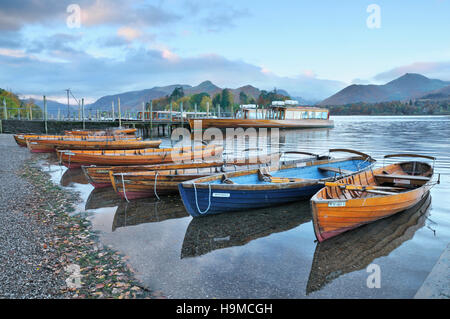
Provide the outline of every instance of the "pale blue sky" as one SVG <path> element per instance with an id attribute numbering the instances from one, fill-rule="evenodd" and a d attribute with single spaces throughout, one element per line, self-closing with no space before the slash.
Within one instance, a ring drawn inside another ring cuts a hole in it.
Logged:
<path id="1" fill-rule="evenodd" d="M 250 0 L 236 1 L 174 0 L 146 1 L 92 0 L 68 1 L 62 0 L 6 1 L 0 2 L 0 87 L 9 87 L 23 95 L 37 95 L 64 96 L 63 91 L 67 86 L 91 101 L 103 95 L 176 83 L 196 85 L 205 80 L 210 80 L 220 86 L 229 87 L 251 84 L 264 89 L 283 88 L 292 94 L 314 99 L 322 99 L 351 83 L 384 83 L 408 72 L 417 72 L 429 77 L 450 80 L 450 0 L 376 1 L 317 1 L 283 0 L 276 1 Z M 71 3 L 78 3 L 81 9 L 81 28 L 68 28 L 66 7 Z M 380 6 L 381 28 L 370 29 L 365 22 L 370 14 L 366 10 L 371 3 Z"/>

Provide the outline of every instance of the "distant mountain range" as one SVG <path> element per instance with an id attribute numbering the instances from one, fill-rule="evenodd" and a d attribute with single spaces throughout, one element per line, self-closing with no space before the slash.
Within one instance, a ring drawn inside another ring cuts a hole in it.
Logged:
<path id="1" fill-rule="evenodd" d="M 122 110 L 141 110 L 142 104 L 171 94 L 176 87 L 182 87 L 185 95 L 189 95 L 203 93 L 207 93 L 212 97 L 216 94 L 221 92 L 224 89 L 209 81 L 205 81 L 196 86 L 194 86 L 183 84 L 178 84 L 135 91 L 126 92 L 102 97 L 95 102 L 87 106 L 88 109 L 95 110 L 110 110 L 112 102 L 117 106 L 118 97 L 120 99 Z M 234 89 L 230 89 L 233 94 L 235 103 L 239 103 L 239 98 L 240 92 L 244 92 L 249 96 L 254 98 L 255 100 L 259 97 L 261 90 L 251 85 L 247 85 Z M 277 92 L 284 95 L 289 95 L 289 93 L 284 90 L 279 89 Z"/>
<path id="2" fill-rule="evenodd" d="M 431 79 L 419 74 L 408 73 L 398 78 L 383 85 L 351 85 L 345 88 L 328 98 L 317 104 L 322 105 L 342 105 L 356 103 L 360 102 L 373 103 L 392 101 L 400 100 L 400 101 L 413 99 L 426 98 L 449 97 L 449 89 L 450 82 L 436 79 Z"/>
<path id="3" fill-rule="evenodd" d="M 420 99 L 424 99 L 441 100 L 445 100 L 450 99 L 450 85 L 447 86 L 442 88 L 428 93 L 422 96 Z"/>
<path id="4" fill-rule="evenodd" d="M 50 115 L 54 115 L 55 117 L 58 113 L 58 108 L 60 111 L 61 116 L 67 116 L 67 104 L 63 104 L 52 100 L 47 99 L 47 113 Z M 43 110 L 44 108 L 44 104 L 43 100 L 35 99 L 31 99 L 29 98 L 22 101 L 27 102 L 31 101 L 31 100 Z M 78 106 L 70 105 L 69 106 L 69 110 L 72 117 L 73 113 L 74 112 L 78 112 Z"/>
<path id="5" fill-rule="evenodd" d="M 290 96 L 291 98 L 298 101 L 300 105 L 311 105 L 315 104 L 323 106 L 330 105 L 343 105 L 361 102 L 368 103 L 373 103 L 393 101 L 405 101 L 421 99 L 428 100 L 443 100 L 450 99 L 450 82 L 436 79 L 430 79 L 420 74 L 408 73 L 383 85 L 351 85 L 345 88 L 321 102 L 306 100 L 301 97 Z M 122 111 L 140 111 L 142 108 L 142 104 L 171 94 L 176 87 L 182 87 L 186 96 L 201 93 L 207 93 L 212 97 L 224 89 L 209 81 L 205 81 L 196 86 L 182 84 L 175 84 L 166 86 L 162 86 L 136 91 L 131 91 L 102 97 L 93 103 L 85 105 L 85 112 L 90 112 L 94 114 L 97 110 L 104 111 L 110 111 L 112 101 L 117 112 L 117 99 L 120 98 Z M 234 89 L 230 89 L 234 97 L 235 103 L 239 103 L 239 95 L 242 91 L 256 100 L 259 97 L 261 90 L 251 85 L 247 85 Z M 67 104 L 60 103 L 52 100 L 47 100 L 47 108 L 50 115 L 56 116 L 59 108 L 61 115 L 67 115 Z M 78 105 L 70 105 L 70 110 L 71 114 L 78 113 Z M 282 89 L 277 89 L 278 94 L 289 96 L 288 92 Z M 35 103 L 43 109 L 43 100 L 34 100 Z"/>

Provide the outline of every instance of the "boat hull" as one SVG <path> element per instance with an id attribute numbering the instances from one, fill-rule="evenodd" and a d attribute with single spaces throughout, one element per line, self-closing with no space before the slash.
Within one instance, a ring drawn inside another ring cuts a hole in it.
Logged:
<path id="1" fill-rule="evenodd" d="M 198 159 L 210 160 L 222 154 L 223 147 L 215 147 L 197 148 L 193 151 L 185 149 L 189 151 L 179 152 L 178 148 L 172 149 L 159 149 L 155 148 L 151 149 L 135 150 L 111 151 L 75 151 L 71 152 L 62 151 L 58 152 L 58 156 L 62 164 L 69 168 L 79 168 L 83 166 L 95 165 L 110 166 L 148 165 L 155 164 L 169 163 L 191 161 Z"/>
<path id="2" fill-rule="evenodd" d="M 224 129 L 225 128 L 251 128 L 249 127 L 258 128 L 268 128 L 291 129 L 301 129 L 324 128 L 333 128 L 335 123 L 331 120 L 321 120 L 317 119 L 303 120 L 279 120 L 257 119 L 190 119 L 189 122 L 191 130 L 201 129 L 216 128 Z"/>
<path id="3" fill-rule="evenodd" d="M 67 135 L 83 136 L 94 135 L 105 135 L 112 134 L 116 135 L 123 134 L 135 134 L 138 130 L 134 128 L 121 129 L 117 128 L 111 128 L 113 129 L 97 130 L 66 130 L 65 133 Z"/>
<path id="4" fill-rule="evenodd" d="M 205 215 L 224 213 L 235 211 L 240 211 L 244 212 L 249 209 L 255 209 L 284 204 L 296 201 L 308 199 L 322 187 L 322 185 L 314 185 L 283 189 L 259 190 L 213 190 L 209 191 L 209 188 L 187 187 L 180 183 L 179 191 L 185 206 L 189 214 L 194 217 Z M 211 203 L 208 210 L 209 201 Z"/>
<path id="5" fill-rule="evenodd" d="M 429 188 L 426 187 L 416 190 L 404 196 L 398 197 L 397 195 L 386 197 L 381 204 L 378 198 L 366 199 L 361 199 L 348 202 L 346 207 L 339 207 L 329 208 L 327 204 L 312 205 L 313 220 L 315 221 L 315 231 L 317 239 L 321 242 L 345 232 L 380 219 L 388 217 L 412 207 L 415 205 L 428 194 Z"/>
<path id="6" fill-rule="evenodd" d="M 119 150 L 151 148 L 157 148 L 161 144 L 161 140 L 153 141 L 129 140 L 96 141 L 82 140 L 73 141 L 57 140 L 41 140 L 27 139 L 27 145 L 31 152 L 54 152 L 59 149 L 82 150 Z"/>
<path id="7" fill-rule="evenodd" d="M 12 137 L 14 137 L 15 141 L 19 146 L 23 147 L 27 147 L 27 139 L 30 138 L 35 138 L 39 136 L 40 135 L 34 134 L 16 134 Z"/>

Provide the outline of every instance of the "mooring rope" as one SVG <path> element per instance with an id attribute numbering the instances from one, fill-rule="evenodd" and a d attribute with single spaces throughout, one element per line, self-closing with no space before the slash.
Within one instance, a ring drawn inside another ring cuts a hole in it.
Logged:
<path id="1" fill-rule="evenodd" d="M 208 206 L 205 211 L 201 211 L 199 207 L 197 195 L 196 185 L 194 182 L 193 184 L 195 196 L 195 200 L 197 209 L 200 214 L 205 214 L 209 211 L 211 204 L 211 185 L 212 184 L 208 183 L 209 192 L 208 201 Z"/>
<path id="2" fill-rule="evenodd" d="M 121 173 L 122 183 L 124 196 L 127 202 L 129 202 L 129 201 L 126 194 L 126 190 L 124 182 L 124 178 L 123 175 L 125 174 Z"/>
<path id="3" fill-rule="evenodd" d="M 160 200 L 159 196 L 158 196 L 156 187 L 157 183 L 157 180 L 158 172 L 157 170 L 155 176 L 154 189 L 154 193 L 157 199 Z"/>

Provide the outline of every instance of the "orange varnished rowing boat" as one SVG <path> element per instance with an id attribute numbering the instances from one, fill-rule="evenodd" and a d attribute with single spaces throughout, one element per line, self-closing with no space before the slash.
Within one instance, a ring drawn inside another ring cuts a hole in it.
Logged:
<path id="1" fill-rule="evenodd" d="M 217 173 L 220 172 L 219 168 L 224 165 L 230 165 L 243 166 L 251 164 L 257 164 L 268 163 L 273 159 L 270 155 L 260 156 L 239 158 L 223 161 L 223 160 L 203 162 L 178 163 L 163 164 L 145 165 L 121 166 L 98 166 L 94 165 L 90 166 L 83 166 L 82 168 L 87 179 L 95 188 L 111 187 L 110 170 L 113 174 L 120 173 L 141 172 L 163 170 L 178 170 L 203 168 L 216 167 Z M 281 154 L 277 155 L 281 157 Z"/>
<path id="2" fill-rule="evenodd" d="M 26 140 L 29 138 L 36 138 L 42 135 L 34 134 L 15 134 L 13 136 L 16 142 L 19 146 L 26 147 L 27 145 Z"/>
<path id="3" fill-rule="evenodd" d="M 128 129 L 120 129 L 98 130 L 81 130 L 65 131 L 65 135 L 54 135 L 32 134 L 14 134 L 13 136 L 16 142 L 19 146 L 26 147 L 27 145 L 26 140 L 32 138 L 45 138 L 49 139 L 72 138 L 79 138 L 83 137 L 88 138 L 100 138 L 98 137 L 107 138 L 115 138 L 113 137 L 122 138 L 134 138 L 131 136 L 126 136 L 126 134 L 133 134 L 138 130 L 133 128 Z"/>
<path id="4" fill-rule="evenodd" d="M 431 204 L 431 195 L 428 195 L 414 206 L 404 211 L 394 215 L 342 234 L 325 241 L 317 244 L 315 250 L 308 281 L 306 287 L 306 293 L 307 295 L 320 290 L 326 285 L 343 275 L 357 271 L 366 269 L 375 259 L 390 255 L 390 253 L 407 241 L 414 237 L 416 231 L 425 225 Z"/>
<path id="5" fill-rule="evenodd" d="M 28 139 L 51 140 L 82 140 L 93 139 L 97 140 L 114 139 L 135 139 L 135 137 L 129 136 L 122 136 L 124 135 L 116 136 L 88 136 L 54 135 L 31 134 L 15 134 L 13 136 L 15 140 L 18 145 L 26 147 Z"/>
<path id="6" fill-rule="evenodd" d="M 27 145 L 31 152 L 53 152 L 58 149 L 89 150 L 112 150 L 135 149 L 152 148 L 159 147 L 161 140 L 147 141 L 142 141 L 141 138 L 127 138 L 115 136 L 115 138 L 99 136 L 94 138 L 92 137 L 75 138 L 73 137 L 69 138 L 67 137 L 59 139 L 47 138 L 27 138 Z"/>
<path id="7" fill-rule="evenodd" d="M 136 128 L 111 128 L 113 129 L 97 130 L 66 130 L 65 133 L 67 135 L 86 136 L 89 135 L 108 135 L 129 134 L 135 134 L 137 130 Z"/>
<path id="8" fill-rule="evenodd" d="M 373 170 L 363 172 L 343 179 L 336 182 L 325 183 L 325 187 L 313 196 L 311 200 L 315 234 L 319 242 L 335 236 L 341 233 L 371 222 L 387 217 L 416 205 L 420 200 L 426 196 L 433 185 L 432 180 L 434 170 L 432 166 L 427 163 L 418 161 L 407 161 L 389 165 Z M 424 155 L 408 154 L 385 155 L 385 158 L 400 157 L 420 157 L 435 160 L 434 157 Z"/>
<path id="9" fill-rule="evenodd" d="M 59 160 L 66 166 L 70 168 L 78 168 L 82 166 L 95 165 L 149 165 L 151 164 L 181 162 L 196 160 L 213 160 L 215 156 L 222 155 L 223 148 L 215 145 L 203 146 L 168 148 L 153 148 L 129 150 L 101 151 L 80 151 L 76 150 L 64 151 L 58 151 Z"/>

